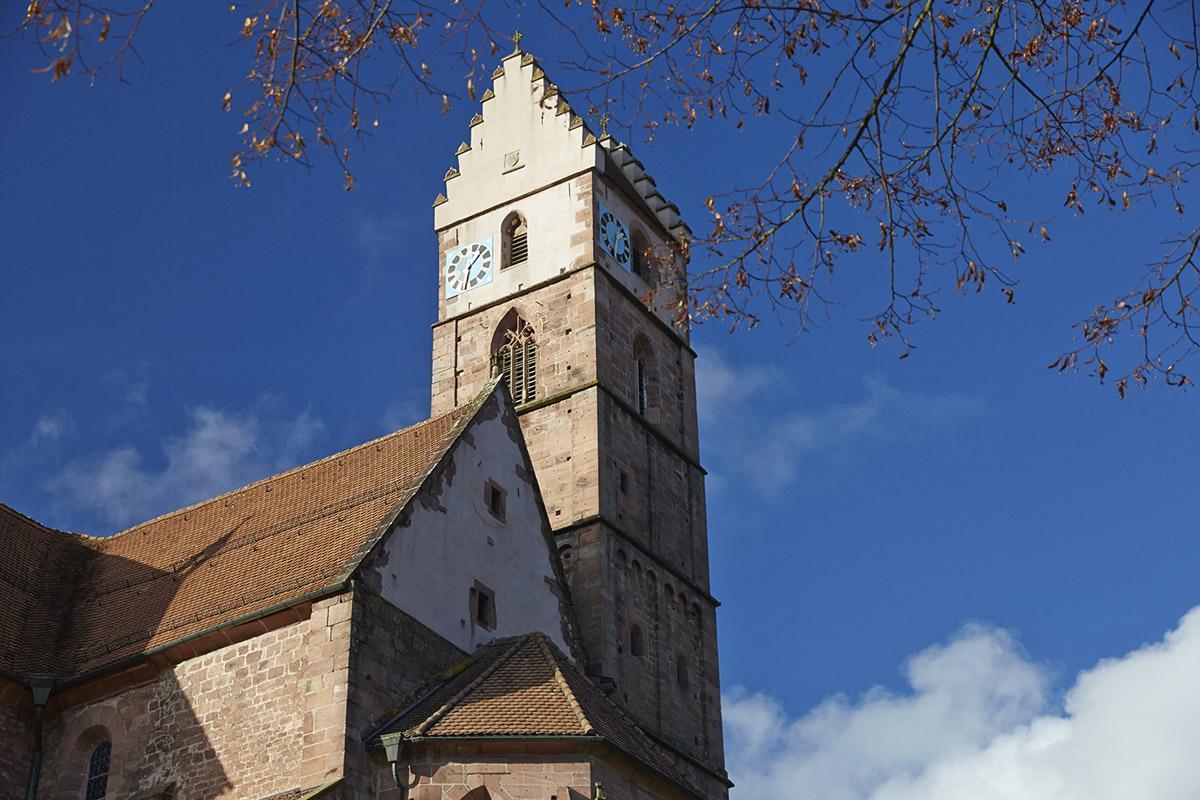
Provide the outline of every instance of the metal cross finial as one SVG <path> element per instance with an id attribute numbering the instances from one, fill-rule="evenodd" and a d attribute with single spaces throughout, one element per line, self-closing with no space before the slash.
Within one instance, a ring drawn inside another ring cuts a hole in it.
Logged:
<path id="1" fill-rule="evenodd" d="M 608 135 L 607 132 L 607 126 L 610 120 L 610 116 L 606 113 L 600 117 L 599 122 L 601 130 L 601 136 L 602 138 Z"/>
<path id="2" fill-rule="evenodd" d="M 517 29 L 512 36 L 512 40 L 514 44 L 514 52 L 521 52 L 521 42 L 524 37 L 522 33 Z"/>

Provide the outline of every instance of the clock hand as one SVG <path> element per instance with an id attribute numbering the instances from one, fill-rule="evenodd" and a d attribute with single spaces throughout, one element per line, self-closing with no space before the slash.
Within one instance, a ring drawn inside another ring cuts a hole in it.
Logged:
<path id="1" fill-rule="evenodd" d="M 471 270 L 480 259 L 482 257 L 482 253 L 478 253 L 471 263 L 469 264 L 464 272 L 464 281 L 469 281 L 471 274 Z"/>

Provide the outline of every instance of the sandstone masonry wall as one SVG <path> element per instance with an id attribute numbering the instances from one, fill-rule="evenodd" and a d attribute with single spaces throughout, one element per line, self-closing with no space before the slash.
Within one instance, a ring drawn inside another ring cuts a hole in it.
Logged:
<path id="1" fill-rule="evenodd" d="M 31 757 L 33 729 L 32 725 L 33 713 L 32 693 L 28 686 L 16 684 L 0 677 L 0 754 L 0 800 L 23 800 Z"/>
<path id="2" fill-rule="evenodd" d="M 400 706 L 433 676 L 464 659 L 466 654 L 369 589 L 360 586 L 355 589 L 351 657 L 351 668 L 348 701 L 347 774 L 343 793 L 345 797 L 363 798 L 375 796 L 375 786 L 382 754 L 368 751 L 365 742 L 368 736 L 400 710 Z"/>
<path id="3" fill-rule="evenodd" d="M 102 739 L 112 741 L 112 765 L 108 793 L 109 797 L 152 797 L 172 790 L 177 800 L 211 800 L 215 798 L 258 798 L 289 789 L 318 785 L 341 776 L 344 762 L 345 708 L 352 603 L 349 593 L 314 603 L 309 618 L 168 667 L 150 682 L 98 700 L 61 711 L 46 724 L 46 761 L 38 797 L 76 800 L 81 797 L 88 757 Z"/>
<path id="4" fill-rule="evenodd" d="M 432 748 L 411 765 L 420 782 L 410 795 L 411 800 L 559 800 L 592 800 L 592 761 L 576 753 L 553 755 L 488 752 L 495 749 L 487 744 L 465 744 L 460 746 L 446 745 L 441 752 Z M 380 800 L 400 800 L 400 795 L 383 764 L 378 782 Z"/>

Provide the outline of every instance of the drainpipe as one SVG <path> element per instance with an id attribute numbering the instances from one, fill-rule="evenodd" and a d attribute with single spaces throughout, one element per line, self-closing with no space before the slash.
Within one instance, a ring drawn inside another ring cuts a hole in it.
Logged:
<path id="1" fill-rule="evenodd" d="M 412 773 L 410 768 L 407 764 L 403 768 L 406 773 L 411 776 L 411 782 L 407 777 L 401 778 L 400 754 L 403 744 L 403 739 L 398 738 L 384 742 L 385 754 L 390 763 L 393 780 L 399 791 L 399 800 L 407 800 L 410 791 L 418 785 L 419 777 Z"/>
<path id="2" fill-rule="evenodd" d="M 43 757 L 42 748 L 42 738 L 44 710 L 54 684 L 54 677 L 50 675 L 39 674 L 28 676 L 35 704 L 33 750 L 31 758 L 30 769 L 26 800 L 35 800 Z"/>

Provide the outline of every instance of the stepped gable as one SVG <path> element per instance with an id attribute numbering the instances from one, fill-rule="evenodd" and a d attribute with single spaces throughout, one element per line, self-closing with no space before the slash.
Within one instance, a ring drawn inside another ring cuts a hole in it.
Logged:
<path id="1" fill-rule="evenodd" d="M 492 74 L 493 86 L 480 97 L 481 111 L 473 115 L 469 124 L 470 143 L 463 141 L 456 150 L 457 164 L 445 173 L 445 190 L 435 198 L 435 228 L 440 230 L 467 215 L 459 201 L 478 203 L 479 197 L 456 198 L 454 180 L 476 169 L 491 175 L 505 175 L 518 169 L 529 170 L 531 175 L 521 176 L 532 190 L 561 178 L 563 165 L 570 165 L 572 171 L 595 168 L 619 185 L 624 192 L 679 242 L 691 237 L 691 232 L 675 204 L 666 200 L 658 190 L 654 180 L 626 144 L 603 132 L 598 138 L 546 74 L 533 55 L 516 48 Z M 520 166 L 503 162 L 517 144 L 532 155 L 521 157 Z M 514 195 L 514 188 L 509 185 L 503 188 L 505 198 Z M 489 150 L 488 141 L 499 142 Z"/>
<path id="2" fill-rule="evenodd" d="M 56 531 L 0 505 L 0 537 L 9 556 L 0 559 L 0 670 L 15 676 L 46 672 L 67 679 L 151 653 L 223 627 L 247 621 L 340 588 L 498 387 L 493 380 L 475 400 L 442 416 L 102 538 Z"/>
<path id="3" fill-rule="evenodd" d="M 677 757 L 653 740 L 541 632 L 498 640 L 481 649 L 462 668 L 426 687 L 418 699 L 373 737 L 378 743 L 401 740 L 466 737 L 595 737 L 656 770 L 660 775 L 696 795 L 704 794 L 677 764 Z"/>

